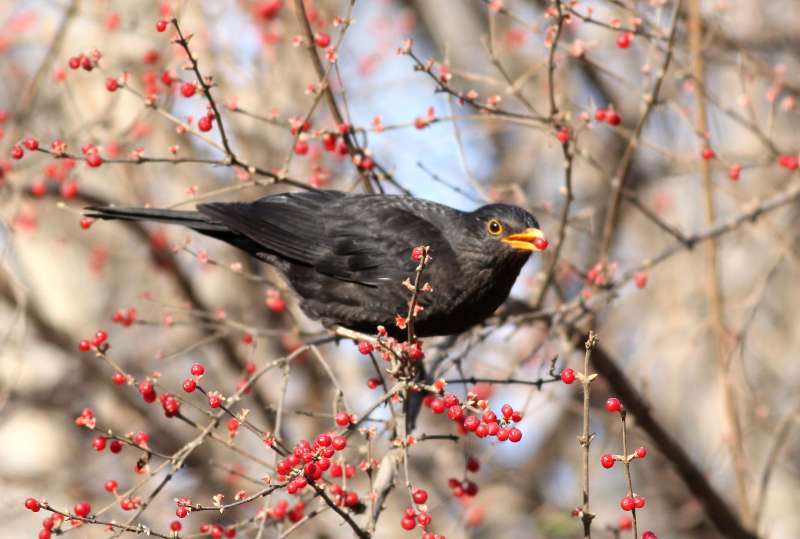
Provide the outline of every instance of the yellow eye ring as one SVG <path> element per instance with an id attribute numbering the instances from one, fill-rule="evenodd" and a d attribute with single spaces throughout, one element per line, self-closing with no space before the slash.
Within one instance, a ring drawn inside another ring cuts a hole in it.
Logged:
<path id="1" fill-rule="evenodd" d="M 488 233 L 493 236 L 499 236 L 503 231 L 503 225 L 496 219 L 491 219 L 486 226 Z"/>

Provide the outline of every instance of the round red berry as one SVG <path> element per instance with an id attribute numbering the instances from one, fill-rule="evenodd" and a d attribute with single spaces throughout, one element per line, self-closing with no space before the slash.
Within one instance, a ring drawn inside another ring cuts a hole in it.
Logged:
<path id="1" fill-rule="evenodd" d="M 624 496 L 620 501 L 620 507 L 625 511 L 629 511 L 633 510 L 635 506 L 635 502 L 633 498 L 629 496 Z"/>
<path id="2" fill-rule="evenodd" d="M 630 32 L 623 32 L 617 37 L 616 41 L 617 47 L 623 49 L 627 49 L 630 45 L 632 40 L 632 36 Z"/>
<path id="3" fill-rule="evenodd" d="M 121 441 L 115 439 L 110 442 L 109 447 L 110 452 L 115 454 L 120 452 L 122 450 L 123 446 L 122 442 L 119 442 Z"/>
<path id="4" fill-rule="evenodd" d="M 106 446 L 106 438 L 102 436 L 98 436 L 93 439 L 92 446 L 95 450 L 99 452 L 104 450 Z"/>
<path id="5" fill-rule="evenodd" d="M 611 397 L 606 400 L 605 406 L 606 410 L 611 413 L 621 411 L 622 407 L 621 402 L 616 397 Z"/>
<path id="6" fill-rule="evenodd" d="M 549 245 L 549 241 L 542 237 L 537 237 L 533 239 L 533 244 L 539 251 L 543 251 L 546 250 Z"/>
<path id="7" fill-rule="evenodd" d="M 100 167 L 103 163 L 102 157 L 97 153 L 92 153 L 86 157 L 86 162 L 89 167 L 94 168 Z"/>
<path id="8" fill-rule="evenodd" d="M 570 368 L 565 368 L 561 373 L 561 379 L 563 383 L 568 384 L 572 384 L 575 380 L 576 376 L 574 370 Z"/>
<path id="9" fill-rule="evenodd" d="M 565 144 L 569 141 L 571 136 L 570 133 L 569 128 L 563 127 L 557 131 L 556 136 L 557 139 L 560 143 Z"/>
<path id="10" fill-rule="evenodd" d="M 360 341 L 358 344 L 358 349 L 361 354 L 366 355 L 370 354 L 374 349 L 373 345 L 370 342 L 366 341 Z"/>
<path id="11" fill-rule="evenodd" d="M 91 510 L 91 505 L 87 502 L 80 502 L 74 505 L 73 510 L 74 514 L 80 517 L 86 517 L 90 514 Z"/>
<path id="12" fill-rule="evenodd" d="M 701 155 L 704 160 L 710 160 L 714 158 L 715 157 L 715 153 L 711 148 L 705 147 L 707 148 L 704 148 Z"/>
<path id="13" fill-rule="evenodd" d="M 646 503 L 645 498 L 637 495 L 638 496 L 634 496 L 634 505 L 636 509 L 641 509 L 645 507 Z"/>
<path id="14" fill-rule="evenodd" d="M 119 372 L 115 372 L 112 376 L 112 382 L 116 385 L 121 385 L 125 384 L 127 380 L 125 375 L 123 373 Z"/>
<path id="15" fill-rule="evenodd" d="M 186 379 L 183 383 L 183 389 L 185 392 L 190 393 L 194 392 L 197 386 L 197 384 L 195 380 L 190 378 Z"/>
<path id="16" fill-rule="evenodd" d="M 23 143 L 28 150 L 32 151 L 36 151 L 39 147 L 39 141 L 36 139 L 31 137 L 27 137 L 23 142 Z"/>
<path id="17" fill-rule="evenodd" d="M 198 129 L 203 132 L 207 132 L 211 130 L 213 126 L 212 117 L 209 115 L 201 117 L 198 121 Z"/>
<path id="18" fill-rule="evenodd" d="M 84 339 L 80 341 L 78 347 L 80 352 L 86 352 L 90 350 L 91 346 L 90 342 L 89 341 Z"/>
<path id="19" fill-rule="evenodd" d="M 194 363 L 191 367 L 190 371 L 192 375 L 197 376 L 201 376 L 204 374 L 205 370 L 203 365 L 199 363 Z"/>
<path id="20" fill-rule="evenodd" d="M 648 279 L 647 273 L 643 272 L 638 272 L 633 275 L 633 280 L 636 287 L 642 289 L 646 287 Z"/>
<path id="21" fill-rule="evenodd" d="M 298 140 L 295 145 L 294 148 L 295 153 L 299 155 L 306 155 L 310 149 L 308 142 L 304 140 Z"/>
<path id="22" fill-rule="evenodd" d="M 615 126 L 621 124 L 621 118 L 615 110 L 611 109 L 606 112 L 606 120 L 609 125 Z"/>
<path id="23" fill-rule="evenodd" d="M 656 534 L 649 530 L 642 533 L 641 539 L 658 539 L 656 535 Z"/>
<path id="24" fill-rule="evenodd" d="M 118 484 L 116 480 L 110 479 L 105 482 L 104 487 L 104 488 L 107 492 L 112 493 L 116 491 L 118 487 Z"/>
<path id="25" fill-rule="evenodd" d="M 423 504 L 427 501 L 428 493 L 424 489 L 416 488 L 412 490 L 412 498 L 416 504 Z"/>
<path id="26" fill-rule="evenodd" d="M 11 152 L 11 156 L 12 158 L 17 160 L 21 159 L 24 155 L 24 151 L 22 147 L 21 146 L 17 144 L 12 147 Z"/>
<path id="27" fill-rule="evenodd" d="M 330 44 L 331 40 L 330 36 L 326 33 L 320 32 L 315 35 L 314 40 L 316 45 L 321 48 L 326 48 Z"/>
<path id="28" fill-rule="evenodd" d="M 635 456 L 638 458 L 644 458 L 647 454 L 647 450 L 644 446 L 637 448 L 634 452 Z"/>
<path id="29" fill-rule="evenodd" d="M 603 454 L 600 461 L 602 466 L 607 469 L 608 469 L 614 466 L 615 462 L 615 461 L 614 457 L 610 454 Z"/>
<path id="30" fill-rule="evenodd" d="M 737 181 L 739 179 L 742 167 L 738 164 L 734 164 L 729 168 L 728 175 L 729 179 L 733 181 Z"/>
<path id="31" fill-rule="evenodd" d="M 336 424 L 343 427 L 348 425 L 351 423 L 351 419 L 350 415 L 345 412 L 338 412 L 335 417 Z"/>
<path id="32" fill-rule="evenodd" d="M 508 430 L 508 440 L 514 443 L 519 442 L 522 438 L 522 432 L 517 428 L 515 427 Z"/>
<path id="33" fill-rule="evenodd" d="M 29 498 L 25 500 L 24 504 L 27 509 L 33 512 L 37 512 L 40 510 L 40 506 L 39 502 L 35 499 L 33 498 Z"/>
<path id="34" fill-rule="evenodd" d="M 188 82 L 184 82 L 181 86 L 180 90 L 182 95 L 187 98 L 192 97 L 196 92 L 197 88 L 195 84 Z"/>
<path id="35" fill-rule="evenodd" d="M 112 93 L 119 89 L 119 83 L 117 79 L 115 78 L 107 78 L 106 81 L 105 85 L 107 90 Z"/>
<path id="36" fill-rule="evenodd" d="M 416 526 L 416 520 L 412 517 L 404 516 L 401 521 L 401 527 L 406 530 L 409 531 L 415 528 Z"/>
<path id="37" fill-rule="evenodd" d="M 160 32 L 164 32 L 167 28 L 168 24 L 167 20 L 162 19 L 157 21 L 155 26 L 157 31 Z"/>

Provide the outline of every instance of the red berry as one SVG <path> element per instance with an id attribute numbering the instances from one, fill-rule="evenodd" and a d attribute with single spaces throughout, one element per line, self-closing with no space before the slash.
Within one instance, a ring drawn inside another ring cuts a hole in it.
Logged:
<path id="1" fill-rule="evenodd" d="M 406 530 L 409 531 L 415 528 L 416 526 L 416 520 L 412 517 L 404 516 L 401 521 L 401 527 Z"/>
<path id="2" fill-rule="evenodd" d="M 116 491 L 118 487 L 118 484 L 116 480 L 110 479 L 112 480 L 107 480 L 104 485 L 105 490 L 110 493 L 112 493 Z"/>
<path id="3" fill-rule="evenodd" d="M 632 36 L 630 32 L 623 32 L 617 37 L 616 42 L 617 46 L 622 49 L 627 49 L 630 45 L 632 40 Z"/>
<path id="4" fill-rule="evenodd" d="M 474 457 L 471 456 L 467 458 L 466 465 L 466 469 L 471 472 L 477 472 L 480 468 L 480 463 L 478 459 Z"/>
<path id="5" fill-rule="evenodd" d="M 422 247 L 418 246 L 412 249 L 411 257 L 412 261 L 417 262 L 418 262 L 422 259 L 423 253 L 424 252 Z"/>
<path id="6" fill-rule="evenodd" d="M 366 341 L 360 341 L 358 345 L 358 349 L 361 354 L 366 355 L 367 355 L 373 351 L 374 349 L 373 345 L 370 342 Z"/>
<path id="7" fill-rule="evenodd" d="M 236 418 L 232 418 L 227 422 L 227 427 L 230 432 L 234 432 L 238 430 L 239 426 L 239 422 Z"/>
<path id="8" fill-rule="evenodd" d="M 103 330 L 98 330 L 95 334 L 94 338 L 92 342 L 95 346 L 98 346 L 102 344 L 106 341 L 107 337 L 107 332 Z"/>
<path id="9" fill-rule="evenodd" d="M 196 382 L 194 379 L 188 378 L 190 379 L 186 379 L 183 383 L 183 390 L 188 393 L 190 393 L 194 392 L 197 386 Z"/>
<path id="10" fill-rule="evenodd" d="M 620 500 L 620 507 L 625 511 L 629 511 L 633 510 L 635 506 L 635 502 L 633 498 L 629 496 L 626 496 Z"/>
<path id="11" fill-rule="evenodd" d="M 621 530 L 627 530 L 632 528 L 632 521 L 629 516 L 624 516 L 624 515 L 619 517 L 618 522 L 618 528 Z"/>
<path id="12" fill-rule="evenodd" d="M 637 495 L 638 496 L 634 496 L 634 505 L 636 509 L 640 509 L 644 508 L 646 503 L 645 498 Z"/>
<path id="13" fill-rule="evenodd" d="M 350 415 L 345 412 L 340 412 L 336 414 L 335 419 L 336 424 L 340 426 L 346 426 L 351 423 L 351 419 Z"/>
<path id="14" fill-rule="evenodd" d="M 170 524 L 170 529 L 175 532 L 179 532 L 182 528 L 182 524 L 178 521 L 172 521 Z"/>
<path id="15" fill-rule="evenodd" d="M 464 421 L 463 424 L 464 429 L 468 431 L 475 431 L 480 424 L 480 419 L 476 416 L 469 415 Z"/>
<path id="16" fill-rule="evenodd" d="M 87 165 L 92 168 L 96 168 L 102 165 L 103 161 L 102 157 L 97 153 L 93 153 L 88 155 L 86 159 Z"/>
<path id="17" fill-rule="evenodd" d="M 556 138 L 560 143 L 565 144 L 570 140 L 570 130 L 566 127 L 562 127 L 556 134 Z"/>
<path id="18" fill-rule="evenodd" d="M 596 120 L 601 122 L 606 120 L 607 112 L 605 109 L 597 109 L 595 112 L 595 120 Z"/>
<path id="19" fill-rule="evenodd" d="M 90 514 L 91 510 L 91 505 L 87 502 L 79 502 L 74 506 L 73 510 L 74 514 L 80 517 L 86 517 Z"/>
<path id="20" fill-rule="evenodd" d="M 92 443 L 92 447 L 97 451 L 99 452 L 104 450 L 106 446 L 106 438 L 102 436 L 99 436 L 95 437 Z"/>
<path id="21" fill-rule="evenodd" d="M 180 90 L 182 95 L 187 98 L 192 97 L 195 93 L 197 88 L 195 84 L 188 82 L 184 82 L 181 86 Z"/>
<path id="22" fill-rule="evenodd" d="M 613 126 L 619 125 L 621 122 L 621 118 L 615 110 L 611 109 L 606 112 L 606 119 L 607 123 Z"/>
<path id="23" fill-rule="evenodd" d="M 39 147 L 39 142 L 36 138 L 29 137 L 24 140 L 23 143 L 28 150 L 32 151 L 36 151 Z"/>
<path id="24" fill-rule="evenodd" d="M 641 447 L 637 448 L 634 452 L 635 456 L 640 459 L 645 457 L 647 455 L 647 451 L 645 447 Z"/>
<path id="25" fill-rule="evenodd" d="M 114 78 L 107 78 L 105 85 L 107 90 L 112 93 L 116 91 L 119 87 L 118 79 Z"/>
<path id="26" fill-rule="evenodd" d="M 199 130 L 203 132 L 207 132 L 211 130 L 213 126 L 212 120 L 212 116 L 208 115 L 201 117 L 198 121 L 197 125 Z"/>
<path id="27" fill-rule="evenodd" d="M 68 63 L 69 67 L 74 70 L 79 68 L 81 64 L 81 58 L 76 56 L 69 58 Z"/>
<path id="28" fill-rule="evenodd" d="M 572 384 L 575 380 L 576 376 L 574 370 L 570 368 L 565 368 L 561 373 L 561 379 L 563 383 L 568 384 Z"/>
<path id="29" fill-rule="evenodd" d="M 647 284 L 648 278 L 647 274 L 644 272 L 638 272 L 633 275 L 633 280 L 636 286 L 641 289 L 645 288 Z"/>
<path id="30" fill-rule="evenodd" d="M 704 148 L 701 155 L 704 160 L 710 160 L 714 158 L 715 157 L 715 153 L 711 148 L 705 147 L 707 148 Z"/>
<path id="31" fill-rule="evenodd" d="M 342 436 L 335 436 L 332 440 L 332 446 L 336 451 L 340 451 L 344 449 L 347 445 L 347 439 Z"/>
<path id="32" fill-rule="evenodd" d="M 188 515 L 189 511 L 185 506 L 182 505 L 177 507 L 176 512 L 176 516 L 179 518 L 184 518 Z"/>
<path id="33" fill-rule="evenodd" d="M 544 238 L 540 237 L 536 237 L 533 241 L 534 247 L 541 251 L 546 250 L 549 245 L 549 241 Z"/>
<path id="34" fill-rule="evenodd" d="M 88 217 L 83 217 L 79 222 L 81 228 L 85 230 L 89 229 L 95 221 L 93 219 Z"/>
<path id="35" fill-rule="evenodd" d="M 46 195 L 48 191 L 46 184 L 42 181 L 37 181 L 32 184 L 31 188 L 31 192 L 33 196 L 38 197 L 42 197 Z"/>
<path id="36" fill-rule="evenodd" d="M 40 505 L 38 501 L 33 498 L 29 498 L 25 500 L 24 505 L 27 509 L 33 512 L 38 512 L 40 509 Z"/>
<path id="37" fill-rule="evenodd" d="M 299 155 L 306 155 L 309 150 L 309 143 L 304 140 L 298 140 L 295 145 L 294 148 L 295 153 Z"/>
<path id="38" fill-rule="evenodd" d="M 127 380 L 125 375 L 123 373 L 119 372 L 115 372 L 112 376 L 112 382 L 116 385 L 121 385 L 125 384 Z"/>
<path id="39" fill-rule="evenodd" d="M 614 457 L 610 454 L 603 454 L 600 461 L 602 466 L 607 469 L 608 469 L 614 466 L 615 462 L 615 461 Z"/>
<path id="40" fill-rule="evenodd" d="M 118 440 L 112 440 L 110 444 L 109 443 L 109 448 L 110 452 L 115 454 L 120 452 L 122 450 L 123 446 L 122 442 Z"/>
<path id="41" fill-rule="evenodd" d="M 197 376 L 201 376 L 204 374 L 205 370 L 203 365 L 199 363 L 194 363 L 191 367 L 190 371 L 192 375 Z"/>
<path id="42" fill-rule="evenodd" d="M 316 45 L 321 48 L 327 48 L 330 43 L 331 39 L 328 33 L 320 32 L 315 35 L 314 40 Z"/>
<path id="43" fill-rule="evenodd" d="M 511 428 L 508 432 L 508 440 L 514 443 L 519 442 L 522 438 L 522 433 L 518 428 L 514 427 L 515 428 Z"/>
<path id="44" fill-rule="evenodd" d="M 778 159 L 779 165 L 789 170 L 793 171 L 797 169 L 799 164 L 797 156 L 793 155 L 780 155 Z"/>
<path id="45" fill-rule="evenodd" d="M 212 392 L 212 393 L 208 395 L 208 400 L 210 408 L 218 408 L 222 405 L 222 400 L 221 395 L 216 392 Z"/>
<path id="46" fill-rule="evenodd" d="M 20 159 L 24 156 L 24 152 L 23 148 L 19 145 L 14 145 L 12 148 L 11 153 L 11 157 L 16 160 Z"/>
<path id="47" fill-rule="evenodd" d="M 611 397 L 606 400 L 605 407 L 607 411 L 612 413 L 614 412 L 618 412 L 623 408 L 618 398 Z"/>
<path id="48" fill-rule="evenodd" d="M 646 531 L 642 533 L 641 539 L 658 539 L 656 535 L 651 531 Z"/>
<path id="49" fill-rule="evenodd" d="M 509 419 L 513 414 L 513 408 L 508 404 L 504 404 L 501 408 L 501 412 L 503 415 L 505 419 Z"/>
<path id="50" fill-rule="evenodd" d="M 741 166 L 737 164 L 733 164 L 729 169 L 728 173 L 729 179 L 733 181 L 737 181 L 739 179 L 741 171 Z"/>
<path id="51" fill-rule="evenodd" d="M 424 489 L 416 488 L 412 490 L 412 498 L 416 504 L 423 504 L 427 501 L 428 493 Z"/>
<path id="52" fill-rule="evenodd" d="M 168 24 L 167 20 L 162 19 L 157 21 L 155 26 L 157 31 L 160 32 L 164 32 L 167 28 Z"/>
<path id="53" fill-rule="evenodd" d="M 149 435 L 145 432 L 139 431 L 134 436 L 134 443 L 142 447 L 146 446 L 149 440 Z"/>
<path id="54" fill-rule="evenodd" d="M 80 341 L 78 347 L 80 352 L 86 352 L 90 350 L 91 345 L 89 341 L 84 339 Z"/>

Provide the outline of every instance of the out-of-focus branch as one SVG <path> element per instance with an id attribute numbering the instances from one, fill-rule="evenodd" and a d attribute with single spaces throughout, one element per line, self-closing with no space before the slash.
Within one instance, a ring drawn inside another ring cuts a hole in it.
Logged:
<path id="1" fill-rule="evenodd" d="M 729 449 L 734 466 L 734 472 L 739 509 L 744 525 L 751 525 L 751 510 L 748 495 L 748 473 L 744 450 L 743 436 L 737 408 L 737 395 L 726 349 L 727 332 L 724 321 L 720 279 L 718 265 L 718 252 L 716 238 L 711 238 L 706 245 L 707 262 L 706 273 L 706 292 L 710 310 L 712 328 L 711 343 L 712 354 L 716 361 L 723 390 L 722 395 L 727 425 L 730 430 L 730 438 Z M 689 0 L 689 19 L 690 49 L 694 79 L 704 82 L 704 61 L 702 49 L 701 10 L 700 0 Z M 713 195 L 713 187 L 709 160 L 701 158 L 701 175 L 703 182 L 705 217 L 707 225 L 715 222 L 716 218 Z M 702 138 L 703 146 L 707 146 L 707 116 L 704 96 L 696 91 L 696 129 Z"/>

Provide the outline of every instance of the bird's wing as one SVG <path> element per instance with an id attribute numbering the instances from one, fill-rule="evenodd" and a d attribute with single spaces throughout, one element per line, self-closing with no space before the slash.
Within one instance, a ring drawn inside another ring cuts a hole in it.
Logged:
<path id="1" fill-rule="evenodd" d="M 269 252 L 295 263 L 313 267 L 317 272 L 341 280 L 375 287 L 389 281 L 400 281 L 413 273 L 415 264 L 409 257 L 414 246 L 429 244 L 437 257 L 452 254 L 449 244 L 437 228 L 427 218 L 434 212 L 441 212 L 444 207 L 428 202 L 405 197 L 349 196 L 337 191 L 314 191 L 271 196 L 249 203 L 211 203 L 198 206 L 199 211 L 257 242 Z"/>
<path id="2" fill-rule="evenodd" d="M 336 191 L 310 191 L 270 196 L 251 202 L 217 203 L 202 204 L 197 207 L 200 212 L 253 240 L 267 251 L 294 262 L 313 266 L 316 260 L 325 255 L 327 250 L 322 233 L 323 229 L 325 208 L 346 194 Z"/>
<path id="3" fill-rule="evenodd" d="M 419 211 L 409 199 L 397 198 L 386 204 L 367 205 L 360 208 L 358 213 L 330 219 L 326 224 L 326 235 L 330 242 L 330 251 L 315 262 L 315 268 L 321 273 L 343 280 L 374 286 L 389 282 L 399 283 L 413 274 L 416 263 L 411 260 L 411 252 L 414 247 L 425 244 L 430 245 L 437 257 L 452 253 L 450 246 L 437 227 L 429 221 L 424 211 Z"/>

